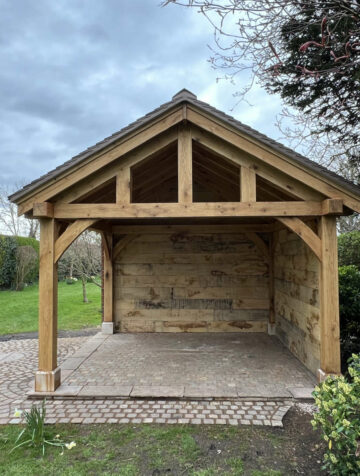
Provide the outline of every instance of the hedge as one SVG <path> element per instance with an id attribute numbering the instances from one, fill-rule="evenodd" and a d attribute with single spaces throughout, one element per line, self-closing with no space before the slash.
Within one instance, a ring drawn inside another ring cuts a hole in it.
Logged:
<path id="1" fill-rule="evenodd" d="M 0 235 L 0 288 L 10 288 L 14 286 L 16 271 L 16 251 L 19 246 L 31 246 L 36 252 L 39 257 L 39 241 L 33 238 L 14 236 Z M 34 271 L 28 276 L 28 281 L 31 282 L 36 281 L 38 277 L 38 264 L 34 267 Z"/>

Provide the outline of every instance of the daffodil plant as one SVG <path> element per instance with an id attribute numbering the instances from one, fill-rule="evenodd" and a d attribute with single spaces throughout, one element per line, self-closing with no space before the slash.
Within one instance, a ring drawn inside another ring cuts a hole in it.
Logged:
<path id="1" fill-rule="evenodd" d="M 323 438 L 327 444 L 327 450 L 324 456 L 324 468 L 331 475 L 351 476 L 360 474 L 360 355 L 353 354 L 349 361 L 348 378 L 341 376 L 332 376 L 316 387 L 313 393 L 318 410 L 312 421 L 313 428 L 321 430 Z"/>
<path id="2" fill-rule="evenodd" d="M 33 405 L 29 411 L 23 411 L 15 408 L 14 417 L 19 418 L 23 417 L 25 426 L 19 434 L 11 451 L 12 452 L 21 447 L 30 447 L 39 448 L 42 452 L 43 456 L 45 453 L 46 445 L 58 447 L 62 448 L 62 455 L 64 452 L 64 448 L 70 450 L 77 445 L 73 440 L 71 443 L 66 443 L 60 439 L 60 435 L 58 434 L 54 437 L 53 435 L 46 431 L 45 423 L 46 411 L 46 402 L 44 399 L 40 407 Z"/>

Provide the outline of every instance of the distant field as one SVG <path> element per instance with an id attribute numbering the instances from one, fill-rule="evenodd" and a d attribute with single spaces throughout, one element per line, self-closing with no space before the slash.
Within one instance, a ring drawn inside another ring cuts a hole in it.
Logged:
<path id="1" fill-rule="evenodd" d="M 89 283 L 87 287 L 89 303 L 82 303 L 82 288 L 80 282 L 70 285 L 63 282 L 59 282 L 58 287 L 58 329 L 65 330 L 78 329 L 100 325 L 101 317 L 101 288 Z M 22 292 L 10 291 L 0 291 L 0 334 L 30 332 L 38 330 L 38 285 L 34 285 L 26 288 Z"/>

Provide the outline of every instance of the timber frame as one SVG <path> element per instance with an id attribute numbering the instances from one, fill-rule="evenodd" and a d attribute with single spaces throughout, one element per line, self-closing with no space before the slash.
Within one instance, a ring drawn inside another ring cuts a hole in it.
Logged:
<path id="1" fill-rule="evenodd" d="M 60 371 L 57 365 L 57 264 L 61 256 L 76 238 L 87 229 L 98 231 L 102 235 L 104 262 L 103 330 L 109 333 L 114 331 L 114 261 L 140 236 L 153 233 L 165 235 L 195 233 L 242 233 L 258 250 L 269 268 L 269 332 L 274 334 L 276 325 L 275 266 L 275 252 L 280 231 L 286 229 L 301 239 L 316 257 L 320 271 L 320 358 L 319 375 L 340 374 L 339 307 L 338 297 L 336 216 L 360 211 L 360 193 L 359 188 L 203 103 L 187 90 L 181 90 L 170 102 L 19 191 L 9 198 L 18 205 L 19 214 L 40 219 L 39 340 L 39 366 L 35 381 L 35 391 L 52 392 L 60 383 Z"/>

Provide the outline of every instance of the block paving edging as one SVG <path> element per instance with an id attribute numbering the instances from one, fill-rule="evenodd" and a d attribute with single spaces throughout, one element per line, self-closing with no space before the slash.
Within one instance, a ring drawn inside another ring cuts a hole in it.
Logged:
<path id="1" fill-rule="evenodd" d="M 169 424 L 201 424 L 273 426 L 282 427 L 282 419 L 293 403 L 287 402 L 219 401 L 141 400 L 130 399 L 116 400 L 82 400 L 69 399 L 65 400 L 57 399 L 46 402 L 47 414 L 45 422 L 49 424 L 62 423 L 87 424 L 139 424 L 146 423 Z M 19 424 L 23 420 L 13 416 L 18 403 L 24 408 L 30 408 L 31 402 L 15 402 L 10 406 L 8 418 L 0 418 L 0 424 Z M 38 401 L 36 405 L 42 405 Z"/>

